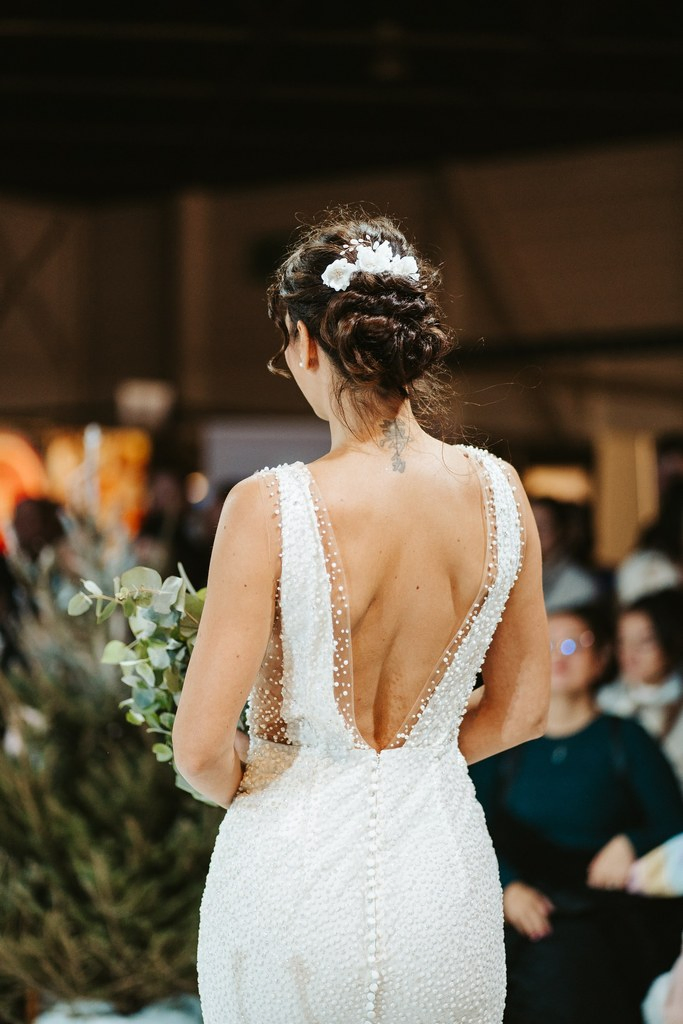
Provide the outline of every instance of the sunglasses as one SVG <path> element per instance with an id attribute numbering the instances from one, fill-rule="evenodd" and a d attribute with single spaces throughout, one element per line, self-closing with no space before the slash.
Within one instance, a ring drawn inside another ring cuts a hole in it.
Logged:
<path id="1" fill-rule="evenodd" d="M 586 630 L 580 634 L 578 638 L 567 637 L 561 640 L 550 642 L 550 647 L 551 653 L 558 653 L 563 656 L 570 656 L 579 651 L 592 647 L 595 643 L 595 637 L 592 631 Z"/>

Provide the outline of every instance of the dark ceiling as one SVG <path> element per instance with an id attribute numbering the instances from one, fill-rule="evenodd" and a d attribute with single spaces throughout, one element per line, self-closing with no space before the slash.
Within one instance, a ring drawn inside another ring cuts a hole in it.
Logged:
<path id="1" fill-rule="evenodd" d="M 669 5 L 533 0 L 481 0 L 477 4 L 296 2 L 273 4 L 227 0 L 220 4 L 165 2 L 148 11 L 142 3 L 92 4 L 85 14 L 54 13 L 69 5 L 26 2 L 0 13 L 0 190 L 7 194 L 85 199 L 161 193 L 192 186 L 222 187 L 434 165 L 434 162 L 683 136 L 683 33 Z"/>

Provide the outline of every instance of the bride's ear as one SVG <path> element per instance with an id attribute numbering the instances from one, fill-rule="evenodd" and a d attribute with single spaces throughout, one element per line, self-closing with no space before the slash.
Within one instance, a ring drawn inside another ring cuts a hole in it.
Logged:
<path id="1" fill-rule="evenodd" d="M 308 369 L 317 369 L 319 362 L 318 342 L 310 335 L 307 327 L 303 321 L 299 320 L 296 325 L 296 335 L 299 346 L 300 360 L 303 365 Z"/>

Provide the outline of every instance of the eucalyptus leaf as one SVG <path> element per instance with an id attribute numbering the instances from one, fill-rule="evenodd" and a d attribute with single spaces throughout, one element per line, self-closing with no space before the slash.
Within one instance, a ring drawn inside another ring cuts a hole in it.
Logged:
<path id="1" fill-rule="evenodd" d="M 108 620 L 117 608 L 118 602 L 112 600 L 97 614 L 97 623 L 101 624 Z"/>
<path id="2" fill-rule="evenodd" d="M 142 566 L 137 566 L 123 573 L 121 577 L 121 586 L 125 588 L 140 590 L 156 591 L 160 589 L 162 584 L 162 580 L 160 575 L 156 570 Z"/>
<path id="3" fill-rule="evenodd" d="M 181 687 L 181 682 L 179 674 L 175 667 L 170 667 L 164 671 L 163 678 L 163 682 L 170 692 L 174 694 L 180 691 Z"/>
<path id="4" fill-rule="evenodd" d="M 173 701 L 173 695 L 166 689 L 156 688 L 155 692 L 156 692 L 158 704 L 160 709 L 168 711 L 172 710 L 174 706 Z"/>
<path id="5" fill-rule="evenodd" d="M 152 636 L 156 630 L 157 624 L 147 616 L 138 612 L 129 618 L 129 624 L 133 632 L 138 639 L 143 638 L 148 638 Z"/>
<path id="6" fill-rule="evenodd" d="M 161 589 L 161 593 L 168 593 L 172 594 L 175 600 L 183 587 L 184 587 L 184 580 L 179 576 L 168 576 L 163 582 Z"/>
<path id="7" fill-rule="evenodd" d="M 148 649 L 149 660 L 154 669 L 165 669 L 169 667 L 171 663 L 169 655 L 165 647 L 163 646 L 150 645 Z"/>
<path id="8" fill-rule="evenodd" d="M 140 678 L 151 687 L 153 687 L 155 683 L 155 679 L 154 670 L 148 661 L 142 661 L 136 665 L 136 671 Z"/>
<path id="9" fill-rule="evenodd" d="M 144 716 L 133 710 L 129 709 L 126 714 L 126 720 L 131 724 L 138 726 L 144 724 Z"/>
<path id="10" fill-rule="evenodd" d="M 175 629 L 180 619 L 180 613 L 176 610 L 172 608 L 170 612 L 165 614 L 157 614 L 155 617 L 158 625 L 162 630 L 166 631 Z"/>
<path id="11" fill-rule="evenodd" d="M 162 591 L 155 594 L 152 601 L 152 608 L 159 614 L 166 615 L 170 612 L 175 599 L 173 595 Z"/>
<path id="12" fill-rule="evenodd" d="M 140 688 L 134 691 L 133 697 L 136 707 L 141 711 L 146 711 L 155 704 L 155 697 L 154 692 L 148 689 Z"/>
<path id="13" fill-rule="evenodd" d="M 87 580 L 83 579 L 82 582 L 84 589 L 93 595 L 102 597 L 103 593 L 100 587 L 95 582 L 91 580 Z"/>
<path id="14" fill-rule="evenodd" d="M 175 610 L 182 614 L 184 612 L 187 593 L 186 587 L 183 580 L 183 584 L 179 590 L 179 591 L 173 606 Z"/>
<path id="15" fill-rule="evenodd" d="M 204 601 L 198 595 L 187 593 L 185 600 L 185 614 L 182 621 L 185 622 L 187 620 L 190 624 L 193 619 L 195 623 L 200 620 L 204 605 Z"/>
<path id="16" fill-rule="evenodd" d="M 158 761 L 168 761 L 172 759 L 173 755 L 172 749 L 168 744 L 158 743 L 152 746 L 152 751 L 156 756 Z"/>
<path id="17" fill-rule="evenodd" d="M 78 616 L 83 614 L 88 611 L 92 604 L 92 598 L 80 592 L 74 595 L 73 595 L 68 604 L 67 611 L 70 616 Z"/>
<path id="18" fill-rule="evenodd" d="M 196 591 L 194 587 L 188 577 L 182 563 L 179 562 L 177 563 L 179 572 L 186 585 L 187 590 L 191 595 L 196 595 Z"/>
<path id="19" fill-rule="evenodd" d="M 112 640 L 107 643 L 101 657 L 101 662 L 105 664 L 120 664 L 130 652 L 128 646 L 121 641 L 117 640 Z"/>

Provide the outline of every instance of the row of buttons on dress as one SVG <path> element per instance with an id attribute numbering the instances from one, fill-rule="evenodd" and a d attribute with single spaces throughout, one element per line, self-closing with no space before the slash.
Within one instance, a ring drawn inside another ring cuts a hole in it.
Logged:
<path id="1" fill-rule="evenodd" d="M 380 975 L 377 966 L 377 887 L 378 801 L 380 758 L 378 753 L 374 760 L 369 790 L 370 814 L 368 836 L 367 876 L 366 897 L 367 951 L 369 979 L 365 1012 L 365 1024 L 374 1024 L 376 1017 L 375 1007 Z"/>

